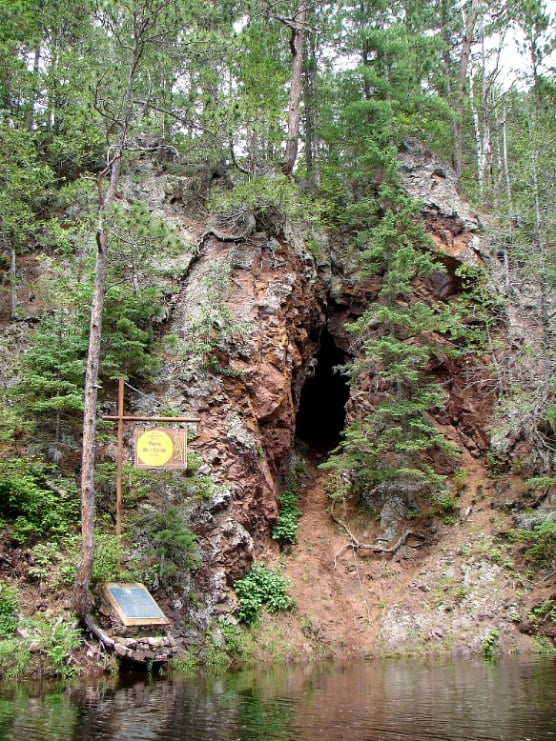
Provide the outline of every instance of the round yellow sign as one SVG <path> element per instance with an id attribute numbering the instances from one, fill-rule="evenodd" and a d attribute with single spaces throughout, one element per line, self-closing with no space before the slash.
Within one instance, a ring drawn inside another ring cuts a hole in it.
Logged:
<path id="1" fill-rule="evenodd" d="M 173 442 L 169 435 L 160 430 L 148 430 L 140 434 L 137 440 L 137 456 L 139 463 L 148 466 L 157 467 L 165 465 L 172 457 L 173 453 Z"/>

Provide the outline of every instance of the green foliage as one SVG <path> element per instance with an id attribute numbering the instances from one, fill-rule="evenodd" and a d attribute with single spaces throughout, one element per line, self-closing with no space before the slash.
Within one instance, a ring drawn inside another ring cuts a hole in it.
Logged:
<path id="1" fill-rule="evenodd" d="M 525 483 L 537 490 L 546 490 L 547 488 L 556 486 L 556 475 L 547 475 L 549 476 L 544 476 L 529 478 Z M 546 412 L 546 422 L 551 425 L 552 429 L 556 428 L 556 410 L 550 406 Z M 553 465 L 556 465 L 556 456 L 553 459 Z"/>
<path id="2" fill-rule="evenodd" d="M 529 621 L 535 623 L 539 626 L 546 623 L 549 618 L 551 622 L 556 623 L 556 603 L 554 599 L 548 598 L 531 609 L 527 617 Z"/>
<path id="3" fill-rule="evenodd" d="M 468 480 L 469 474 L 468 470 L 464 468 L 457 468 L 453 473 L 451 478 L 453 486 L 455 487 L 456 492 L 458 495 L 466 488 Z"/>
<path id="4" fill-rule="evenodd" d="M 57 677 L 66 680 L 76 675 L 79 668 L 77 664 L 73 662 L 73 652 L 81 645 L 81 636 L 79 630 L 74 621 L 68 621 L 61 618 L 54 621 L 44 621 L 36 618 L 31 625 L 33 631 L 38 640 L 47 662 L 48 670 Z"/>
<path id="5" fill-rule="evenodd" d="M 285 218 L 299 221 L 308 217 L 310 213 L 318 211 L 318 204 L 312 204 L 312 208 L 308 209 L 308 200 L 301 197 L 295 184 L 284 177 L 261 177 L 237 184 L 231 191 L 216 195 L 210 205 L 213 211 L 220 214 L 223 218 L 228 214 L 237 214 L 237 212 L 252 212 L 261 226 L 267 226 L 272 234 L 283 223 Z"/>
<path id="6" fill-rule="evenodd" d="M 13 636 L 18 624 L 18 616 L 19 602 L 17 588 L 9 586 L 3 582 L 0 582 L 0 641 Z"/>
<path id="7" fill-rule="evenodd" d="M 64 481 L 54 492 L 47 483 L 48 471 L 39 460 L 27 460 L 18 458 L 0 461 L 0 516 L 11 523 L 10 536 L 15 542 L 22 543 L 39 537 L 50 536 L 60 537 L 70 533 L 72 527 L 79 517 L 79 498 L 74 485 Z"/>
<path id="8" fill-rule="evenodd" d="M 67 680 L 75 676 L 79 667 L 74 658 L 73 653 L 81 644 L 80 632 L 74 621 L 69 621 L 60 616 L 53 616 L 48 619 L 42 616 L 34 616 L 23 621 L 23 637 L 13 640 L 0 641 L 0 677 L 7 679 L 17 679 L 29 672 L 33 664 L 39 663 L 39 666 L 34 666 L 34 670 L 45 676 Z"/>
<path id="9" fill-rule="evenodd" d="M 224 636 L 227 652 L 233 657 L 240 657 L 242 650 L 242 645 L 240 633 L 240 629 L 234 624 L 230 622 L 222 622 L 220 627 Z"/>
<path id="10" fill-rule="evenodd" d="M 25 412 L 41 424 L 41 430 L 51 430 L 54 437 L 58 442 L 68 432 L 76 432 L 83 411 L 83 383 L 87 345 L 86 327 L 83 315 L 71 316 L 63 309 L 56 313 L 43 318 L 38 329 L 32 335 L 30 348 L 24 357 L 22 378 L 12 394 L 21 402 Z"/>
<path id="11" fill-rule="evenodd" d="M 163 314 L 162 281 L 158 264 L 162 255 L 172 255 L 183 249 L 184 245 L 166 221 L 154 217 L 142 202 L 136 201 L 125 211 L 117 204 L 113 204 L 107 221 L 112 253 L 107 272 L 107 288 L 103 314 L 103 340 L 101 370 L 103 376 L 112 380 L 123 374 L 148 379 L 159 368 L 159 361 L 154 352 L 153 340 L 155 324 Z"/>
<path id="12" fill-rule="evenodd" d="M 241 640 L 238 628 L 234 623 L 223 622 L 222 623 L 212 624 L 206 634 L 202 659 L 203 666 L 212 669 L 224 669 L 229 666 L 233 657 L 238 657 L 241 652 Z"/>
<path id="13" fill-rule="evenodd" d="M 248 625 L 255 623 L 263 606 L 271 612 L 278 612 L 291 609 L 293 604 L 287 593 L 288 583 L 280 570 L 273 571 L 265 563 L 254 563 L 249 572 L 242 578 L 235 581 L 234 588 L 240 602 L 238 617 L 240 621 Z"/>
<path id="14" fill-rule="evenodd" d="M 7 680 L 19 679 L 29 672 L 32 658 L 31 646 L 33 649 L 33 656 L 38 657 L 41 663 L 40 673 L 66 680 L 77 674 L 78 667 L 73 658 L 73 653 L 81 643 L 80 633 L 74 621 L 69 621 L 59 616 L 54 616 L 48 619 L 42 616 L 23 619 L 19 621 L 17 616 L 18 602 L 16 590 L 7 586 L 0 582 L 0 678 Z M 19 622 L 22 626 L 22 635 L 16 638 L 12 637 Z"/>
<path id="15" fill-rule="evenodd" d="M 488 632 L 481 640 L 481 651 L 484 659 L 491 661 L 494 660 L 496 648 L 500 637 L 500 633 L 497 629 L 493 628 L 488 631 Z"/>
<path id="16" fill-rule="evenodd" d="M 53 184 L 53 175 L 51 169 L 41 158 L 34 145 L 32 132 L 19 130 L 9 125 L 0 111 L 0 154 L 4 165 L 0 174 L 0 250 L 4 251 L 13 248 L 18 252 L 31 245 L 41 231 L 41 211 L 47 199 L 48 190 Z"/>
<path id="17" fill-rule="evenodd" d="M 150 547 L 148 555 L 156 561 L 155 571 L 153 576 L 158 582 L 171 586 L 177 584 L 183 574 L 199 567 L 200 561 L 196 551 L 196 537 L 189 527 L 186 514 L 183 508 L 173 507 L 163 507 L 160 512 L 150 511 L 146 512 L 138 518 L 136 526 L 147 536 Z"/>
<path id="18" fill-rule="evenodd" d="M 31 345 L 23 360 L 21 380 L 11 393 L 11 397 L 20 405 L 27 417 L 41 423 L 41 432 L 59 441 L 76 432 L 76 425 L 80 425 L 83 407 L 83 381 L 88 343 L 89 318 L 85 307 L 90 304 L 92 265 L 87 253 L 72 256 L 73 243 L 80 231 L 77 227 L 60 231 L 57 238 L 60 251 L 64 253 L 62 262 L 44 258 L 44 275 L 37 289 L 42 297 L 60 308 L 41 319 L 40 325 L 31 338 Z M 153 267 L 162 251 L 175 252 L 181 244 L 167 224 L 150 216 L 143 204 L 134 204 L 128 213 L 116 210 L 112 216 L 113 239 L 117 257 L 111 261 L 108 277 L 110 282 L 104 305 L 101 372 L 105 378 L 113 379 L 122 374 L 147 378 L 159 367 L 159 361 L 153 351 L 153 326 L 162 313 L 161 284 L 155 287 L 158 268 Z M 88 218 L 85 206 L 84 219 Z"/>
<path id="19" fill-rule="evenodd" d="M 9 681 L 17 680 L 21 679 L 25 676 L 29 669 L 31 654 L 30 649 L 28 644 L 19 638 L 11 638 L 3 640 L 0 639 L 0 678 Z"/>
<path id="20" fill-rule="evenodd" d="M 58 555 L 58 550 L 55 544 L 47 542 L 45 543 L 39 543 L 34 546 L 32 555 L 33 565 L 29 568 L 28 572 L 31 577 L 41 581 L 45 579 L 50 573 L 53 565 Z"/>
<path id="21" fill-rule="evenodd" d="M 454 514 L 456 510 L 457 501 L 449 492 L 443 491 L 445 492 L 440 492 L 434 495 L 433 502 L 435 508 L 435 512 L 444 516 L 449 516 Z"/>
<path id="22" fill-rule="evenodd" d="M 556 514 L 552 514 L 545 519 L 540 523 L 534 526 L 532 530 L 526 530 L 522 528 L 516 528 L 511 530 L 509 534 L 510 541 L 520 545 L 523 550 L 523 554 L 526 561 L 535 568 L 543 568 L 549 566 L 556 557 Z"/>
<path id="23" fill-rule="evenodd" d="M 103 325 L 105 329 L 104 333 L 103 352 L 101 371 L 104 377 L 113 381 L 122 375 L 149 379 L 159 366 L 159 360 L 152 352 L 153 328 L 154 321 L 162 312 L 160 289 L 149 287 L 133 291 L 125 284 L 111 288 L 105 300 Z"/>
<path id="24" fill-rule="evenodd" d="M 298 506 L 299 498 L 299 485 L 296 481 L 292 479 L 283 493 L 278 496 L 279 508 L 279 513 L 276 524 L 272 530 L 272 538 L 278 541 L 281 546 L 295 543 L 297 534 L 297 522 L 301 512 Z"/>
<path id="25" fill-rule="evenodd" d="M 195 451 L 188 450 L 188 466 L 181 476 L 172 471 L 154 471 L 146 469 L 140 469 L 130 465 L 124 465 L 123 470 L 124 477 L 123 490 L 124 505 L 129 508 L 133 508 L 139 503 L 148 499 L 153 494 L 158 494 L 163 498 L 169 489 L 176 497 L 189 502 L 195 499 L 205 500 L 209 498 L 214 491 L 215 485 L 210 477 L 197 475 L 198 469 L 203 463 L 202 459 Z M 113 501 L 114 495 L 114 473 L 112 464 L 104 464 L 98 469 L 103 471 L 103 490 Z"/>
<path id="26" fill-rule="evenodd" d="M 73 535 L 62 538 L 57 542 L 49 541 L 36 543 L 32 551 L 32 559 L 33 565 L 29 567 L 28 572 L 31 577 L 41 582 L 46 580 L 50 589 L 56 590 L 61 587 L 70 585 L 73 581 L 75 576 L 75 568 L 79 558 L 77 536 Z"/>
<path id="27" fill-rule="evenodd" d="M 287 90 L 288 66 L 281 49 L 287 49 L 287 42 L 281 42 L 280 36 L 283 31 L 279 24 L 272 23 L 260 13 L 254 11 L 249 22 L 244 24 L 240 33 L 234 36 L 232 50 L 236 53 L 229 54 L 230 48 L 226 50 L 232 74 L 237 75 L 238 85 L 229 92 L 227 97 L 229 126 L 238 142 L 245 136 L 258 144 L 258 150 L 241 159 L 252 172 L 257 172 L 257 166 L 269 162 L 278 166 L 283 135 L 279 125 L 287 104 Z M 245 133 L 241 132 L 242 126 L 246 129 Z"/>
<path id="28" fill-rule="evenodd" d="M 448 317 L 456 320 L 447 325 L 447 332 L 451 340 L 455 342 L 466 350 L 485 352 L 488 348 L 488 332 L 495 327 L 496 323 L 503 308 L 503 299 L 489 284 L 487 272 L 482 267 L 465 264 L 461 264 L 455 271 L 455 277 L 460 281 L 460 295 L 450 303 L 450 313 Z"/>
<path id="29" fill-rule="evenodd" d="M 30 421 L 39 424 L 45 445 L 49 438 L 68 444 L 77 434 L 83 412 L 83 381 L 88 343 L 89 319 L 86 307 L 90 304 L 92 264 L 87 250 L 73 255 L 75 241 L 88 241 L 77 226 L 58 230 L 59 259 L 43 258 L 43 274 L 36 288 L 41 298 L 59 308 L 43 316 L 38 329 L 32 334 L 30 348 L 23 358 L 21 380 L 10 392 L 10 398 Z M 111 261 L 108 277 L 112 283 L 107 292 L 104 307 L 101 372 L 105 378 L 113 379 L 122 374 L 147 378 L 159 367 L 159 361 L 154 353 L 153 326 L 163 311 L 161 293 L 163 284 L 154 265 L 163 250 L 173 253 L 182 243 L 165 223 L 150 216 L 143 205 L 134 205 L 126 215 L 121 210 L 113 213 L 114 246 L 118 258 Z M 87 207 L 85 202 L 83 218 L 89 227 Z"/>
<path id="30" fill-rule="evenodd" d="M 36 424 L 45 448 L 52 439 L 70 446 L 74 442 L 80 429 L 83 409 L 83 382 L 88 342 L 88 316 L 85 308 L 90 301 L 90 265 L 86 259 L 71 257 L 58 262 L 46 258 L 42 260 L 44 273 L 36 289 L 42 298 L 58 308 L 42 317 L 38 328 L 31 336 L 31 344 L 22 361 L 21 381 L 10 391 L 10 398 L 27 418 Z"/>
<path id="31" fill-rule="evenodd" d="M 156 261 L 159 256 L 175 256 L 184 250 L 184 244 L 168 221 L 154 216 L 142 201 L 135 201 L 125 210 L 117 203 L 112 203 L 107 223 L 115 253 L 110 262 L 109 272 L 112 279 L 124 278 L 129 282 L 133 280 L 143 283 L 151 279 L 158 271 Z"/>
<path id="32" fill-rule="evenodd" d="M 444 524 L 452 526 L 456 524 L 457 520 L 457 500 L 450 491 L 444 488 L 442 488 L 432 494 L 430 514 L 434 516 L 440 516 L 443 520 Z"/>
<path id="33" fill-rule="evenodd" d="M 390 155 L 382 153 L 381 157 L 388 170 L 388 177 L 378 190 L 377 198 L 357 201 L 346 211 L 357 225 L 356 243 L 359 247 L 363 275 L 381 276 L 381 285 L 378 301 L 371 304 L 361 316 L 347 328 L 355 339 L 356 358 L 346 369 L 351 385 L 356 386 L 360 378 L 370 378 L 380 392 L 375 394 L 372 411 L 349 425 L 338 448 L 322 467 L 334 472 L 331 495 L 339 499 L 347 492 L 345 481 L 355 493 L 367 499 L 377 485 L 398 481 L 401 488 L 423 491 L 436 491 L 443 481 L 426 461 L 426 456 L 435 451 L 451 457 L 457 453 L 455 447 L 448 444 L 430 416 L 444 404 L 442 390 L 426 372 L 447 326 L 447 307 L 431 306 L 414 297 L 414 280 L 444 271 L 432 252 L 430 239 L 416 214 L 417 205 L 400 192 L 395 168 L 391 166 Z"/>
<path id="34" fill-rule="evenodd" d="M 120 561 L 122 553 L 120 539 L 114 534 L 95 530 L 95 550 L 91 576 L 92 583 L 97 584 L 114 581 L 121 581 L 124 577 Z"/>

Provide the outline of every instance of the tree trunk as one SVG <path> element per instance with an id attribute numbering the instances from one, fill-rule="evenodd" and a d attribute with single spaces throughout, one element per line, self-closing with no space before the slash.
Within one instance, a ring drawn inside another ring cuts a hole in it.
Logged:
<path id="1" fill-rule="evenodd" d="M 508 157 L 507 124 L 507 109 L 505 103 L 502 114 L 501 130 L 502 136 L 502 165 L 504 177 L 506 195 L 509 243 L 513 244 L 515 212 L 513 204 L 513 200 L 511 178 Z M 506 293 L 508 296 L 511 288 L 510 275 L 510 262 L 508 245 L 504 242 L 503 254 L 504 274 L 504 278 Z"/>
<path id="2" fill-rule="evenodd" d="M 82 541 L 81 560 L 79 564 L 74 587 L 74 610 L 79 621 L 85 622 L 89 609 L 89 599 L 88 592 L 94 556 L 95 488 L 94 489 L 96 413 L 99 362 L 106 265 L 106 251 L 107 243 L 106 234 L 102 225 L 102 213 L 99 219 L 99 228 L 96 236 L 97 248 L 94 289 L 91 310 L 88 357 L 86 369 L 82 453 L 81 499 Z"/>
<path id="3" fill-rule="evenodd" d="M 458 66 L 456 97 L 455 105 L 456 113 L 454 129 L 455 135 L 454 149 L 455 149 L 454 161 L 456 174 L 459 176 L 462 172 L 463 168 L 463 135 L 462 131 L 465 109 L 465 102 L 466 96 L 465 92 L 473 38 L 476 23 L 479 16 L 479 6 L 473 2 L 469 14 L 465 18 L 464 8 L 462 10 L 464 30 L 461 42 L 461 49 Z"/>
<path id="4" fill-rule="evenodd" d="M 303 37 L 306 14 L 306 0 L 301 0 L 296 10 L 293 24 L 291 29 L 290 46 L 292 58 L 291 67 L 291 80 L 288 117 L 288 134 L 283 172 L 287 177 L 291 176 L 297 159 L 300 112 L 300 106 L 302 87 Z"/>
<path id="5" fill-rule="evenodd" d="M 129 61 L 127 86 L 121 108 L 123 114 L 117 143 L 113 150 L 113 156 L 107 168 L 98 177 L 99 209 L 96 238 L 97 247 L 86 373 L 85 377 L 81 485 L 82 550 L 74 585 L 74 610 L 79 621 L 86 626 L 89 612 L 89 589 L 94 557 L 95 491 L 94 483 L 95 467 L 95 451 L 96 413 L 104 299 L 108 240 L 105 227 L 106 214 L 115 197 L 120 175 L 121 160 L 127 144 L 128 132 L 133 110 L 133 90 L 137 68 L 144 46 L 140 38 L 136 37 Z M 109 185 L 103 197 L 102 191 L 102 178 L 109 172 Z"/>
<path id="6" fill-rule="evenodd" d="M 320 165 L 318 131 L 317 88 L 317 70 L 318 66 L 317 55 L 317 37 L 314 4 L 310 8 L 310 19 L 309 23 L 313 30 L 305 37 L 305 51 L 306 67 L 303 79 L 304 87 L 305 133 L 305 154 L 307 171 L 310 187 L 317 190 L 320 186 Z"/>
<path id="7" fill-rule="evenodd" d="M 15 319 L 17 315 L 17 269 L 16 252 L 15 248 L 12 244 L 10 247 L 10 268 L 9 272 L 10 282 L 10 307 L 11 319 Z"/>

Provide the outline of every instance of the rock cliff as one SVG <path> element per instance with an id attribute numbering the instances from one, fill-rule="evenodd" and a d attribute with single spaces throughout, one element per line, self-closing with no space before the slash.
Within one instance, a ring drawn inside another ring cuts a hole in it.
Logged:
<path id="1" fill-rule="evenodd" d="M 252 210 L 239 208 L 207 217 L 197 206 L 198 191 L 185 179 L 163 176 L 124 183 L 123 194 L 128 201 L 141 197 L 156 214 L 171 220 L 191 247 L 186 258 L 167 267 L 175 272 L 179 266 L 174 292 L 169 299 L 164 332 L 177 337 L 174 351 L 166 353 L 161 371 L 149 391 L 176 412 L 200 418 L 190 447 L 203 461 L 197 473 L 212 479 L 216 488 L 208 498 L 187 505 L 190 523 L 198 539 L 203 566 L 181 594 L 173 595 L 176 624 L 190 622 L 205 629 L 217 615 L 233 613 L 237 606 L 232 585 L 256 558 L 276 559 L 277 549 L 269 535 L 277 515 L 277 496 L 286 483 L 294 455 L 296 433 L 319 456 L 338 441 L 344 423 L 361 413 L 360 397 L 367 396 L 364 381 L 350 389 L 335 371 L 353 352 L 345 327 L 377 296 L 378 284 L 356 280 L 356 267 L 345 256 L 340 232 L 310 242 L 282 216 L 266 204 Z M 398 157 L 404 190 L 423 204 L 423 215 L 447 269 L 418 285 L 419 298 L 447 301 L 461 290 L 458 266 L 488 264 L 487 252 L 482 243 L 482 221 L 457 194 L 455 174 L 416 141 L 408 141 Z M 494 393 L 485 364 L 472 355 L 456 362 L 440 352 L 432 370 L 445 389 L 446 406 L 435 422 L 470 460 L 479 458 L 488 449 Z M 389 539 L 395 537 L 411 510 L 401 497 L 387 496 L 374 504 L 382 524 L 379 536 Z M 132 396 L 133 413 L 152 414 L 148 399 Z"/>
<path id="2" fill-rule="evenodd" d="M 195 459 L 195 476 L 212 483 L 197 494 L 183 493 L 181 474 L 172 474 L 163 485 L 164 502 L 182 511 L 196 537 L 200 566 L 157 594 L 172 622 L 172 631 L 182 649 L 196 643 L 220 615 L 235 615 L 238 603 L 232 587 L 256 559 L 276 563 L 280 551 L 269 535 L 277 517 L 277 498 L 302 456 L 313 479 L 305 478 L 301 538 L 285 567 L 305 626 L 285 624 L 294 651 L 312 656 L 316 644 L 325 644 L 332 652 L 367 653 L 411 649 L 412 636 L 419 634 L 420 645 L 451 640 L 487 620 L 486 628 L 507 631 L 507 648 L 515 647 L 515 618 L 526 597 L 516 597 L 499 561 L 492 566 L 484 550 L 492 547 L 500 519 L 521 495 L 514 478 L 491 480 L 483 458 L 493 444 L 493 411 L 496 387 L 492 359 L 469 354 L 456 360 L 439 349 L 429 371 L 442 385 L 445 403 L 434 422 L 459 449 L 468 480 L 461 484 L 457 512 L 449 524 L 423 511 L 419 543 L 402 543 L 393 551 L 377 549 L 378 561 L 360 566 L 339 558 L 347 541 L 344 533 L 328 518 L 324 474 L 314 468 L 339 441 L 344 424 L 362 414 L 372 379 L 364 378 L 349 388 L 338 369 L 357 352 L 345 328 L 378 296 L 378 280 L 361 280 L 345 246 L 350 236 L 338 231 L 316 235 L 294 225 L 269 202 L 208 213 L 203 203 L 210 190 L 231 187 L 226 178 L 188 178 L 141 168 L 122 180 L 119 198 L 124 209 L 137 200 L 173 225 L 185 248 L 178 255 L 164 257 L 165 305 L 158 333 L 167 340 L 159 372 L 147 386 L 127 393 L 127 413 L 145 416 L 158 414 L 160 404 L 175 414 L 199 418 L 190 427 L 190 453 Z M 457 193 L 455 173 L 416 141 L 408 140 L 400 152 L 399 164 L 404 192 L 422 202 L 422 214 L 446 270 L 414 285 L 420 300 L 435 302 L 456 299 L 462 288 L 459 267 L 482 267 L 489 273 L 492 293 L 505 291 L 499 256 L 490 252 L 483 221 Z M 413 520 L 416 505 L 397 493 L 385 492 L 362 519 L 356 510 L 352 529 L 361 539 L 392 543 Z M 131 559 L 148 558 L 149 544 L 139 533 Z M 511 443 L 499 446 L 508 457 L 523 434 L 515 430 Z M 434 462 L 441 473 L 454 473 L 454 464 L 440 458 Z M 502 342 L 518 320 L 496 327 Z M 132 457 L 132 429 L 126 432 L 126 458 Z M 500 582 L 501 598 L 491 601 L 493 581 Z M 116 407 L 107 394 L 103 411 L 113 415 Z M 445 579 L 444 596 L 436 593 L 435 584 Z M 477 631 L 472 648 L 479 651 L 480 635 Z M 550 496 L 543 506 L 555 508 Z M 440 617 L 437 605 L 447 607 Z"/>

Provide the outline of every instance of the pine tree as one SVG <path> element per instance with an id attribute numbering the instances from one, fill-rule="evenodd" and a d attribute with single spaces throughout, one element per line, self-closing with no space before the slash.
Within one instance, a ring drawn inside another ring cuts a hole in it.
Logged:
<path id="1" fill-rule="evenodd" d="M 446 306 L 435 307 L 420 301 L 414 293 L 415 281 L 444 270 L 431 251 L 432 244 L 418 216 L 417 205 L 401 193 L 393 178 L 378 189 L 377 198 L 380 208 L 362 201 L 353 205 L 349 215 L 360 223 L 367 221 L 366 229 L 360 228 L 357 235 L 364 275 L 382 278 L 378 298 L 348 329 L 354 338 L 353 349 L 355 358 L 347 370 L 357 408 L 339 447 L 323 467 L 336 471 L 336 495 L 345 495 L 347 481 L 351 490 L 364 498 L 372 497 L 372 493 L 394 483 L 399 490 L 432 492 L 441 485 L 442 477 L 436 474 L 429 461 L 431 453 L 438 451 L 451 456 L 456 452 L 445 440 L 433 421 L 433 414 L 443 404 L 443 393 L 428 371 L 437 345 L 446 327 Z"/>

